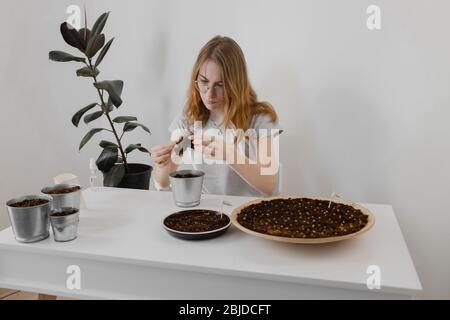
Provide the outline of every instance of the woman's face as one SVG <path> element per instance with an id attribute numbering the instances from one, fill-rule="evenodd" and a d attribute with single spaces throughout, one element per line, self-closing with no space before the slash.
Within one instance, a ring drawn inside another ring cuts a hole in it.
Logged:
<path id="1" fill-rule="evenodd" d="M 221 70 L 219 66 L 214 62 L 208 59 L 200 68 L 198 77 L 197 78 L 197 83 L 200 94 L 203 102 L 207 109 L 211 111 L 223 111 L 224 103 L 224 90 Z"/>

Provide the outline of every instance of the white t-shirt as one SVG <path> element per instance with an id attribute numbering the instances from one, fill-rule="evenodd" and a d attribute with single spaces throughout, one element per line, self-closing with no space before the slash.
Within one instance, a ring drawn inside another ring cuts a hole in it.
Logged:
<path id="1" fill-rule="evenodd" d="M 193 160 L 201 156 L 200 152 L 190 148 L 186 148 L 182 158 L 183 164 L 179 165 L 179 170 L 190 169 L 205 171 L 204 182 L 204 192 L 212 194 L 261 197 L 266 195 L 251 186 L 233 169 L 227 163 L 216 163 L 208 164 L 203 161 L 201 164 Z M 256 135 L 260 138 L 270 135 L 276 135 L 280 128 L 278 122 L 272 122 L 269 115 L 259 114 L 253 117 L 250 128 L 255 130 Z M 249 159 L 256 160 L 256 139 L 241 140 L 238 144 L 238 150 L 245 154 Z M 184 115 L 181 111 L 173 120 L 169 127 L 169 131 L 171 134 L 178 129 L 183 130 L 188 129 L 194 132 L 195 129 L 193 124 L 188 124 L 184 118 Z M 217 126 L 210 118 L 202 128 L 203 132 L 207 131 L 208 135 L 224 135 L 224 124 Z M 277 183 L 275 194 L 279 194 L 279 183 Z M 232 129 L 237 128 L 232 124 L 227 128 Z M 276 177 L 279 182 L 279 169 Z M 155 185 L 158 189 L 156 182 Z"/>

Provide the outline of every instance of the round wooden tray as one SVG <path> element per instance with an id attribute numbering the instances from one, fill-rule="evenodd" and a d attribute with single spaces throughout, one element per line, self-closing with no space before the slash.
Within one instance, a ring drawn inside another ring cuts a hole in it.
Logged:
<path id="1" fill-rule="evenodd" d="M 313 197 L 289 196 L 279 196 L 277 197 L 263 198 L 248 202 L 234 209 L 232 213 L 231 221 L 237 228 L 251 235 L 271 240 L 282 242 L 306 244 L 318 244 L 341 241 L 356 237 L 368 231 L 374 225 L 375 219 L 373 214 L 367 209 L 355 203 L 336 198 L 330 199 L 331 198 Z M 368 216 L 368 221 L 364 228 L 354 233 L 341 236 L 321 238 L 292 238 L 269 235 L 253 231 L 241 225 L 237 220 L 239 213 L 245 208 L 251 205 L 264 201 L 278 199 L 288 199 L 290 198 L 301 198 L 331 201 L 335 203 L 339 203 L 349 205 L 357 209 L 361 210 L 364 214 Z"/>

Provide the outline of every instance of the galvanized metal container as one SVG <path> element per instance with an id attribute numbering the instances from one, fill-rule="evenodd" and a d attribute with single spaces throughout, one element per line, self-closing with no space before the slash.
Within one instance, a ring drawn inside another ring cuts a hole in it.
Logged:
<path id="1" fill-rule="evenodd" d="M 77 184 L 54 184 L 56 185 L 46 187 L 41 190 L 41 192 L 47 195 L 52 197 L 53 199 L 52 209 L 59 209 L 67 207 L 73 208 L 80 209 L 80 205 L 81 187 Z M 56 190 L 68 188 L 72 188 L 73 187 L 79 187 L 78 191 L 69 192 L 71 193 L 55 194 L 50 194 L 51 192 Z"/>
<path id="2" fill-rule="evenodd" d="M 79 214 L 79 210 L 75 208 L 62 208 L 60 209 L 55 209 L 51 210 L 50 215 L 50 219 L 55 241 L 62 242 L 70 241 L 76 239 L 78 235 Z M 65 215 L 60 216 L 56 216 L 56 214 L 60 214 L 65 212 L 68 210 L 73 211 L 72 213 Z"/>
<path id="3" fill-rule="evenodd" d="M 6 204 L 7 209 L 13 232 L 17 241 L 27 243 L 36 242 L 44 239 L 49 236 L 49 215 L 53 200 L 51 197 L 44 195 L 29 195 L 9 200 Z M 14 207 L 10 205 L 26 200 L 30 200 L 33 199 L 41 199 L 49 201 L 41 205 L 30 207 Z"/>
<path id="4" fill-rule="evenodd" d="M 197 170 L 179 170 L 181 171 L 176 171 L 169 174 L 169 178 L 171 183 L 172 189 L 173 198 L 176 205 L 180 207 L 192 207 L 196 206 L 200 204 L 201 195 L 204 177 L 205 173 L 201 171 Z M 182 175 L 180 176 L 193 175 L 193 177 L 176 177 Z"/>

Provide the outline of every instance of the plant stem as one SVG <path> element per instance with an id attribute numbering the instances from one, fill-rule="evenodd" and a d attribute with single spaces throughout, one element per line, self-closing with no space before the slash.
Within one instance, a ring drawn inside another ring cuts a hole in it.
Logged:
<path id="1" fill-rule="evenodd" d="M 118 135 L 113 123 L 106 109 L 107 107 L 103 98 L 103 94 L 99 91 L 101 90 L 97 88 L 97 91 L 99 95 L 101 102 L 101 106 L 102 110 L 105 114 L 109 122 L 112 129 L 112 131 L 118 143 L 119 150 L 121 154 L 124 163 L 125 171 L 126 172 L 128 172 L 128 165 L 125 153 L 124 154 L 123 148 L 121 143 L 121 139 Z M 95 75 L 95 70 L 93 66 L 92 67 L 92 62 L 90 58 L 88 58 L 89 64 L 88 66 L 91 68 L 92 72 L 92 76 L 94 80 L 94 83 L 97 84 L 97 79 Z"/>

